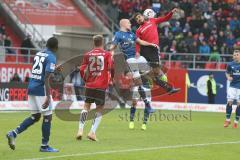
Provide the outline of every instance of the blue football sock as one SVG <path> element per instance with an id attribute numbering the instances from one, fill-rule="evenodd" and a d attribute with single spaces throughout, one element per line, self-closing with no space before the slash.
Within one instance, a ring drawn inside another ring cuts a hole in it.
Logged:
<path id="1" fill-rule="evenodd" d="M 130 121 L 134 121 L 134 120 L 136 109 L 135 107 L 131 107 L 130 110 Z"/>
<path id="2" fill-rule="evenodd" d="M 236 111 L 236 115 L 235 120 L 238 121 L 239 121 L 240 115 L 240 106 L 237 106 Z"/>
<path id="3" fill-rule="evenodd" d="M 149 117 L 149 113 L 145 107 L 144 112 L 144 116 L 143 123 L 146 124 Z"/>
<path id="4" fill-rule="evenodd" d="M 50 116 L 45 116 L 43 120 L 42 127 L 42 146 L 46 145 L 44 146 L 48 145 L 50 134 L 51 127 L 51 123 L 52 115 L 48 115 Z"/>
<path id="5" fill-rule="evenodd" d="M 32 125 L 40 119 L 41 114 L 34 114 L 36 115 L 32 115 L 32 116 L 27 118 L 15 129 L 13 133 L 16 138 L 17 134 L 19 134 L 26 130 L 26 129 Z"/>
<path id="6" fill-rule="evenodd" d="M 140 85 L 138 89 L 139 94 L 143 101 L 144 101 L 145 105 L 148 105 L 149 103 L 149 102 L 146 97 L 146 94 L 144 90 Z"/>
<path id="7" fill-rule="evenodd" d="M 230 119 L 232 112 L 232 105 L 228 104 L 227 103 L 226 110 L 226 119 Z"/>

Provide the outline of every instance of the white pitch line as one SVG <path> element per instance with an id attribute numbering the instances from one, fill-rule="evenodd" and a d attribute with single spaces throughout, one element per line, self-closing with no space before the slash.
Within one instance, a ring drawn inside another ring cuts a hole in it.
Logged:
<path id="1" fill-rule="evenodd" d="M 198 147 L 207 146 L 216 145 L 233 144 L 240 144 L 240 141 L 235 141 L 233 142 L 219 142 L 211 143 L 193 144 L 178 145 L 166 146 L 152 147 L 146 148 L 140 148 L 125 150 L 117 150 L 101 151 L 97 152 L 81 153 L 65 155 L 56 156 L 52 156 L 40 158 L 24 159 L 20 159 L 23 160 L 40 160 L 53 159 L 69 157 L 78 157 L 85 156 L 98 155 L 105 154 L 122 153 L 130 152 L 145 151 L 149 151 L 165 149 L 169 149 L 184 148 Z"/>

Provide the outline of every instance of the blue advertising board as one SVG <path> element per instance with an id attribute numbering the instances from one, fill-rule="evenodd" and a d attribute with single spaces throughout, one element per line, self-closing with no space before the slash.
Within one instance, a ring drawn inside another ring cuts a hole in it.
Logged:
<path id="1" fill-rule="evenodd" d="M 227 80 L 225 75 L 225 71 L 212 71 L 194 70 L 188 70 L 190 82 L 191 84 L 189 89 L 188 87 L 188 102 L 191 103 L 208 103 L 207 90 L 207 82 L 209 75 L 210 71 L 211 72 L 214 74 L 214 78 L 217 84 L 217 93 L 215 99 L 215 104 L 226 104 L 227 100 L 226 98 L 227 94 Z"/>

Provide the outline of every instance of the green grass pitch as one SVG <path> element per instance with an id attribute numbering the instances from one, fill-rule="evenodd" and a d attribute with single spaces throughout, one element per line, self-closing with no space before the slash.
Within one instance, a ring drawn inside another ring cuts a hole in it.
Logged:
<path id="1" fill-rule="evenodd" d="M 31 127 L 17 138 L 15 152 L 9 149 L 5 136 L 8 131 L 16 127 L 30 113 L 26 112 L 6 113 L 0 113 L 0 160 L 23 159 L 41 159 L 88 160 L 150 160 L 154 159 L 161 160 L 215 160 L 238 159 L 240 152 L 240 129 L 223 128 L 224 113 L 191 112 L 191 119 L 183 116 L 190 116 L 190 112 L 172 111 L 160 111 L 166 115 L 173 114 L 182 116 L 182 119 L 174 120 L 170 119 L 170 121 L 161 119 L 159 116 L 153 117 L 151 122 L 149 122 L 147 130 L 145 131 L 140 130 L 141 125 L 141 121 L 135 122 L 135 130 L 128 130 L 128 122 L 125 116 L 130 111 L 127 109 L 119 109 L 111 112 L 104 116 L 100 125 L 97 131 L 98 142 L 94 142 L 90 141 L 85 138 L 81 141 L 76 141 L 75 138 L 78 126 L 78 122 L 68 122 L 59 120 L 55 115 L 53 119 L 50 145 L 61 150 L 59 153 L 39 153 L 39 147 L 41 140 L 41 122 Z M 87 134 L 91 125 L 91 120 L 86 123 L 85 135 Z"/>

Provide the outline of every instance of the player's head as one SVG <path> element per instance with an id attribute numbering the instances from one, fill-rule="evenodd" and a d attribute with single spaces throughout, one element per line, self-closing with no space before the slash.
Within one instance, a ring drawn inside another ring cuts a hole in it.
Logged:
<path id="1" fill-rule="evenodd" d="M 130 31 L 131 29 L 131 22 L 127 19 L 121 19 L 119 23 L 121 30 L 123 30 L 126 31 L 124 30 Z"/>
<path id="2" fill-rule="evenodd" d="M 239 62 L 240 62 L 240 42 L 237 42 L 234 46 L 233 60 Z"/>
<path id="3" fill-rule="evenodd" d="M 57 38 L 53 37 L 52 37 L 48 39 L 47 42 L 46 47 L 52 51 L 55 52 L 58 50 L 58 42 Z"/>
<path id="4" fill-rule="evenodd" d="M 154 18 L 156 14 L 152 9 L 146 9 L 143 13 L 143 14 L 145 18 L 145 19 Z"/>
<path id="5" fill-rule="evenodd" d="M 94 47 L 99 48 L 103 48 L 104 39 L 102 35 L 97 35 L 93 36 L 93 41 Z"/>
<path id="6" fill-rule="evenodd" d="M 142 25 L 143 24 L 145 20 L 143 15 L 140 13 L 136 13 L 134 16 L 134 20 L 140 25 Z"/>

